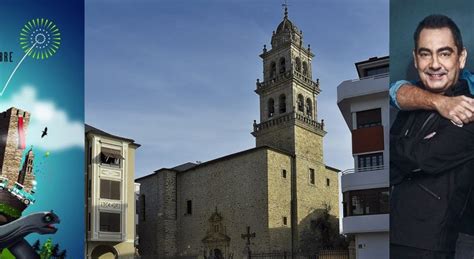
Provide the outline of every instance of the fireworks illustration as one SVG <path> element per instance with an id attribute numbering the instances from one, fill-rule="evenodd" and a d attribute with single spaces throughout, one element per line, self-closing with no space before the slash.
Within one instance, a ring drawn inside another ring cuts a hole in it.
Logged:
<path id="1" fill-rule="evenodd" d="M 50 20 L 42 18 L 37 18 L 29 21 L 22 27 L 20 34 L 20 45 L 25 53 L 23 57 L 13 70 L 4 86 L 0 92 L 0 97 L 3 95 L 15 73 L 27 56 L 29 56 L 35 59 L 46 59 L 54 55 L 59 49 L 61 42 L 61 34 L 59 28 Z"/>
<path id="2" fill-rule="evenodd" d="M 59 28 L 51 21 L 47 19 L 41 18 L 37 18 L 31 20 L 27 22 L 21 30 L 20 35 L 20 45 L 26 54 L 26 55 L 30 56 L 35 59 L 46 59 L 54 55 L 58 50 L 60 46 L 61 42 L 61 34 Z"/>

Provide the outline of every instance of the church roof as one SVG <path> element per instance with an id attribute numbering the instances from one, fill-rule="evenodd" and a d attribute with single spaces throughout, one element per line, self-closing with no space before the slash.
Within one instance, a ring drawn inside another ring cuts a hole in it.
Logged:
<path id="1" fill-rule="evenodd" d="M 299 31 L 297 27 L 289 20 L 287 16 L 285 16 L 283 20 L 278 26 L 276 32 L 277 34 L 283 32 L 290 32 L 299 33 Z"/>
<path id="2" fill-rule="evenodd" d="M 326 165 L 325 164 L 325 168 L 336 172 L 340 172 L 342 170 Z"/>
<path id="3" fill-rule="evenodd" d="M 193 163 L 189 162 L 170 168 L 162 168 L 155 171 L 151 174 L 140 177 L 135 179 L 137 181 L 157 174 L 162 171 L 174 171 L 177 173 L 183 173 L 194 169 L 212 164 L 226 160 L 260 150 L 265 149 L 271 150 L 288 156 L 292 156 L 292 154 L 283 150 L 267 146 L 261 146 L 230 154 L 226 156 L 221 157 L 201 163 Z M 325 169 L 326 168 L 335 172 L 340 172 L 340 170 L 329 166 L 325 165 Z"/>
<path id="4" fill-rule="evenodd" d="M 187 163 L 186 163 L 176 166 L 170 169 L 180 172 L 185 171 L 194 167 L 199 164 L 189 162 Z"/>
<path id="5" fill-rule="evenodd" d="M 288 43 L 292 42 L 296 44 L 302 45 L 302 37 L 303 39 L 302 32 L 297 27 L 288 17 L 288 10 L 289 9 L 285 8 L 284 18 L 280 23 L 277 28 L 274 32 L 271 40 L 272 48 L 277 48 Z"/>

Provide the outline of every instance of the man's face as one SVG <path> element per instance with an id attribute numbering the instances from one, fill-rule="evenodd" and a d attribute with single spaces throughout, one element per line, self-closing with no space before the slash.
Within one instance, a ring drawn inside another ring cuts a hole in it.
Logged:
<path id="1" fill-rule="evenodd" d="M 450 29 L 446 27 L 436 29 L 423 29 L 421 30 L 418 42 L 418 49 L 414 50 L 413 54 L 416 68 L 417 68 L 420 78 L 426 88 L 432 92 L 443 93 L 457 82 L 459 76 L 460 70 L 464 68 L 467 54 L 466 49 L 463 49 L 460 54 L 455 44 L 453 36 Z"/>

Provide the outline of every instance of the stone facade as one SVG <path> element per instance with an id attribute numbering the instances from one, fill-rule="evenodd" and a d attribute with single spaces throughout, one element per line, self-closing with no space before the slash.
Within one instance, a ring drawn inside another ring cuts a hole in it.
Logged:
<path id="1" fill-rule="evenodd" d="M 19 147 L 19 135 L 18 128 L 19 120 L 23 120 L 23 127 L 25 136 L 26 138 L 30 116 L 31 115 L 27 112 L 13 107 L 4 112 L 0 113 L 0 168 L 1 175 L 9 179 L 9 187 L 12 187 L 17 180 L 24 149 Z"/>
<path id="2" fill-rule="evenodd" d="M 242 237 L 250 226 L 250 233 L 256 234 L 251 240 L 250 250 L 255 253 L 298 251 L 301 234 L 319 215 L 326 204 L 332 208 L 331 213 L 338 218 L 338 171 L 324 164 L 323 150 L 324 122 L 317 120 L 316 96 L 320 93 L 319 81 L 313 82 L 311 63 L 313 55 L 309 47 L 303 47 L 302 34 L 288 18 L 286 14 L 272 37 L 272 49 L 264 49 L 260 56 L 263 60 L 263 81 L 257 81 L 256 90 L 260 100 L 260 122 L 254 121 L 252 134 L 256 140 L 257 147 L 199 164 L 188 163 L 172 168 L 164 168 L 136 180 L 141 186 L 141 200 L 137 208 L 141 219 L 138 229 L 140 238 L 139 251 L 144 258 L 193 258 L 215 254 L 221 255 L 225 258 L 242 258 L 247 251 L 246 242 Z"/>
<path id="3" fill-rule="evenodd" d="M 34 182 L 36 181 L 33 169 L 34 163 L 34 157 L 35 157 L 34 153 L 32 149 L 30 149 L 27 154 L 24 160 L 22 168 L 20 171 L 17 182 L 23 185 L 25 190 L 26 191 L 31 193 L 36 191 Z"/>

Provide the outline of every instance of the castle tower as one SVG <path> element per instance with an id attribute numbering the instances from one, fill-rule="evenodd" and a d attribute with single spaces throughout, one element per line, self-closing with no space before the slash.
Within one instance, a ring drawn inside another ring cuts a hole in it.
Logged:
<path id="1" fill-rule="evenodd" d="M 32 181 L 34 180 L 33 172 L 33 168 L 34 154 L 32 149 L 30 149 L 27 154 L 24 161 L 23 166 L 19 173 L 17 182 L 25 187 L 25 191 L 30 192 L 32 189 L 33 185 Z"/>
<path id="2" fill-rule="evenodd" d="M 10 181 L 10 186 L 18 177 L 18 167 L 19 169 L 22 158 L 22 154 L 25 148 L 27 129 L 29 122 L 30 114 L 27 112 L 13 107 L 4 112 L 0 113 L 0 171 L 2 176 L 8 178 Z"/>

